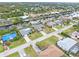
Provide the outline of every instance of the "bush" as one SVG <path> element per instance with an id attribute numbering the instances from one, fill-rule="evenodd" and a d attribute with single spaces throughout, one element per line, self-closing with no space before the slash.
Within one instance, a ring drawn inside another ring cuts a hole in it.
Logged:
<path id="1" fill-rule="evenodd" d="M 70 37 L 70 36 L 63 32 L 60 34 L 66 37 Z"/>

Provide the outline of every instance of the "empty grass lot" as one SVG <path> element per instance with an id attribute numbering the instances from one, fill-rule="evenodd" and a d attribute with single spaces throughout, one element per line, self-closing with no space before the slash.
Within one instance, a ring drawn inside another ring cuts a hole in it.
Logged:
<path id="1" fill-rule="evenodd" d="M 19 53 L 17 52 L 14 53 L 7 56 L 8 57 L 20 57 Z"/>
<path id="2" fill-rule="evenodd" d="M 33 46 L 30 46 L 24 49 L 25 53 L 29 56 L 35 57 L 37 55 L 33 48 L 31 47 Z"/>
<path id="3" fill-rule="evenodd" d="M 38 32 L 34 32 L 28 35 L 30 39 L 34 40 L 35 39 L 40 38 L 38 37 L 44 36 L 40 33 Z"/>
<path id="4" fill-rule="evenodd" d="M 58 40 L 56 39 L 59 39 L 55 36 L 51 36 L 53 37 L 50 37 L 40 42 L 37 42 L 37 46 L 41 49 L 49 45 L 50 44 L 54 44 L 55 45 Z"/>

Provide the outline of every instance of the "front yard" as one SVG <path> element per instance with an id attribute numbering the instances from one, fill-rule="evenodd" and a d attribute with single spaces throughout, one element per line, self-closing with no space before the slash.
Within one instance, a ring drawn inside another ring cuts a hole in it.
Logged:
<path id="1" fill-rule="evenodd" d="M 32 47 L 33 46 L 30 46 L 24 49 L 25 53 L 29 56 L 36 57 L 37 55 L 35 51 Z"/>
<path id="2" fill-rule="evenodd" d="M 28 37 L 32 40 L 36 39 L 44 35 L 40 34 L 42 33 L 36 32 L 34 32 L 28 35 Z"/>
<path id="3" fill-rule="evenodd" d="M 56 39 L 59 39 L 55 36 L 51 36 L 53 37 L 50 37 L 40 42 L 36 42 L 38 43 L 36 44 L 39 48 L 43 50 L 44 49 L 49 45 L 54 44 L 55 45 L 58 40 Z"/>
<path id="4" fill-rule="evenodd" d="M 21 45 L 27 42 L 22 38 L 18 40 L 11 43 L 12 44 L 8 47 L 10 48 L 11 48 L 11 49 Z"/>

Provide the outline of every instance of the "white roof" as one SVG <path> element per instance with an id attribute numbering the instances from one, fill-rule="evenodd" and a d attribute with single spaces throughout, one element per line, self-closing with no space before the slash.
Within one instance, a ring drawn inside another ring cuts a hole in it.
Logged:
<path id="1" fill-rule="evenodd" d="M 30 33 L 31 32 L 31 28 L 27 28 L 25 29 L 21 29 L 20 32 L 22 35 L 23 36 L 24 36 Z"/>
<path id="2" fill-rule="evenodd" d="M 79 17 L 79 12 L 75 12 L 71 14 L 73 17 Z"/>
<path id="3" fill-rule="evenodd" d="M 21 16 L 19 17 L 24 19 L 28 17 L 29 16 Z"/>
<path id="4" fill-rule="evenodd" d="M 70 38 L 66 38 L 57 42 L 57 45 L 63 49 L 63 50 L 68 51 L 69 51 L 71 47 L 75 45 L 77 42 L 74 40 Z"/>

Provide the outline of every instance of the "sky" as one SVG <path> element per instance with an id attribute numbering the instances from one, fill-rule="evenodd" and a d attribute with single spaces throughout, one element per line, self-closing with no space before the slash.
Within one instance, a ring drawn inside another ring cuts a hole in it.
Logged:
<path id="1" fill-rule="evenodd" d="M 0 2 L 79 2 L 79 0 L 0 0 Z"/>

